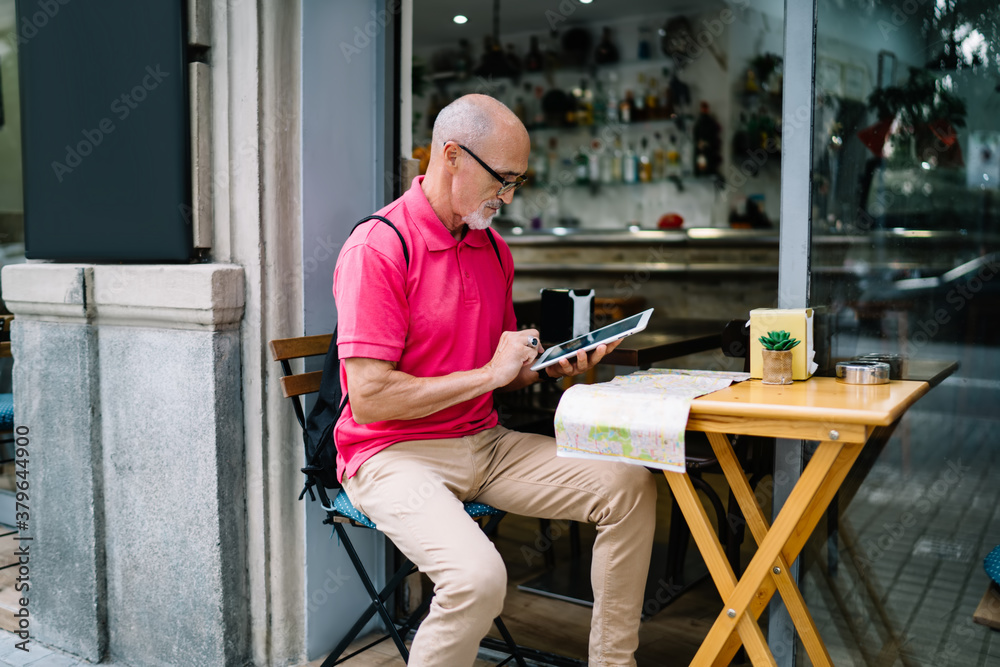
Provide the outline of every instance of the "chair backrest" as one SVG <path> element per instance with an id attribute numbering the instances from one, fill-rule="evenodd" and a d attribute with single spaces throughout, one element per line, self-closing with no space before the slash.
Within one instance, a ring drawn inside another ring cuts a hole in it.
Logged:
<path id="1" fill-rule="evenodd" d="M 301 427 L 305 429 L 305 420 L 301 400 L 302 395 L 319 391 L 322 378 L 322 371 L 301 372 L 297 374 L 292 372 L 290 361 L 297 359 L 325 355 L 329 348 L 333 334 L 322 334 L 318 335 L 273 340 L 269 342 L 272 359 L 281 363 L 284 375 L 280 379 L 283 396 L 292 399 L 296 416 Z"/>

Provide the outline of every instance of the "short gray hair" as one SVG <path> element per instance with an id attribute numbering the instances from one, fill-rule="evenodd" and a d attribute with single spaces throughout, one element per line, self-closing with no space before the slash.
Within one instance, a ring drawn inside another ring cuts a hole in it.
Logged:
<path id="1" fill-rule="evenodd" d="M 432 151 L 438 152 L 447 141 L 454 141 L 472 147 L 478 147 L 498 125 L 498 111 L 504 110 L 513 115 L 504 104 L 492 98 L 479 95 L 468 95 L 459 98 L 449 104 L 438 113 L 432 129 Z"/>

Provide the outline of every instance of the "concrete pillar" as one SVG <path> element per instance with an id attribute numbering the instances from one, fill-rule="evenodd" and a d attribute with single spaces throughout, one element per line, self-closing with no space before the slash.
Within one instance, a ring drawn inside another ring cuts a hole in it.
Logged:
<path id="1" fill-rule="evenodd" d="M 94 661 L 107 658 L 130 665 L 243 665 L 249 648 L 245 479 L 239 324 L 244 308 L 244 270 L 232 265 L 134 266 L 31 264 L 3 267 L 3 298 L 15 316 L 13 332 L 15 415 L 18 426 L 28 426 L 31 439 L 31 519 L 33 636 L 39 640 Z"/>

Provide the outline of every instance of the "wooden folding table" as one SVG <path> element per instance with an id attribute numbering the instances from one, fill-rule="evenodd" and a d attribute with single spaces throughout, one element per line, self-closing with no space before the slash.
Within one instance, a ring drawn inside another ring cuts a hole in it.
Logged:
<path id="1" fill-rule="evenodd" d="M 833 664 L 788 566 L 793 563 L 866 444 L 875 435 L 893 427 L 909 406 L 930 389 L 927 382 L 895 381 L 880 385 L 848 385 L 831 378 L 814 378 L 789 385 L 767 385 L 752 379 L 693 400 L 686 429 L 706 432 L 759 549 L 738 581 L 688 475 L 668 472 L 664 473 L 725 604 L 691 664 L 727 666 L 742 643 L 755 666 L 776 664 L 757 621 L 776 589 L 780 593 L 813 665 Z M 772 525 L 766 519 L 726 434 L 772 437 L 819 441 L 819 445 Z"/>

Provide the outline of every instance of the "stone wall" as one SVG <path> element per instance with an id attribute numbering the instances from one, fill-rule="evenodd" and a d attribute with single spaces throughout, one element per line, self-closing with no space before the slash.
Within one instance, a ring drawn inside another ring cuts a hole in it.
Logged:
<path id="1" fill-rule="evenodd" d="M 3 298 L 15 317 L 12 331 L 16 422 L 30 431 L 31 522 L 22 534 L 32 537 L 31 581 L 32 637 L 95 662 L 108 659 L 130 665 L 244 665 L 248 659 L 250 636 L 247 572 L 246 495 L 239 322 L 243 314 L 244 276 L 242 268 L 230 265 L 150 266 L 67 265 L 32 263 L 3 268 Z"/>

